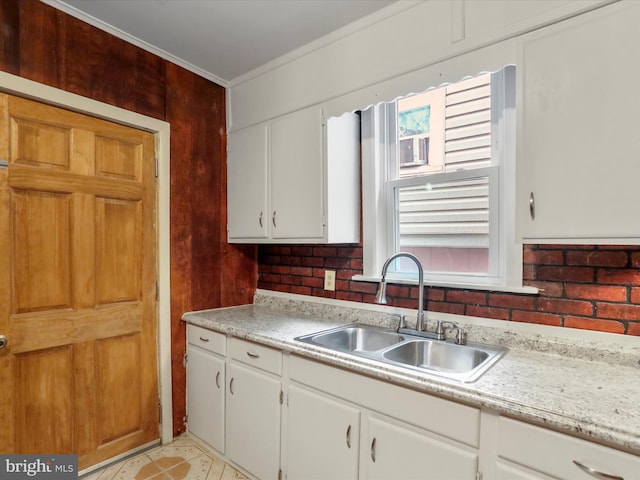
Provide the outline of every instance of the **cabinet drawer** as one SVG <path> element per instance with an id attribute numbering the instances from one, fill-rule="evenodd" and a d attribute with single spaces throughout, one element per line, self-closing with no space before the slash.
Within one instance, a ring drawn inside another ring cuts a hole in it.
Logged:
<path id="1" fill-rule="evenodd" d="M 192 345 L 202 348 L 206 350 L 223 356 L 226 355 L 226 336 L 218 332 L 216 332 L 200 327 L 193 325 L 187 325 L 187 342 Z"/>
<path id="2" fill-rule="evenodd" d="M 282 375 L 282 355 L 281 351 L 251 342 L 235 338 L 231 338 L 229 344 L 230 354 L 233 359 L 277 375 Z"/>
<path id="3" fill-rule="evenodd" d="M 499 421 L 498 448 L 498 455 L 503 458 L 528 467 L 540 472 L 557 478 L 593 480 L 593 478 L 606 478 L 602 476 L 592 475 L 583 471 L 574 462 L 578 462 L 587 467 L 615 478 L 619 477 L 628 480 L 637 477 L 640 467 L 640 457 L 560 433 L 507 418 L 501 417 Z"/>

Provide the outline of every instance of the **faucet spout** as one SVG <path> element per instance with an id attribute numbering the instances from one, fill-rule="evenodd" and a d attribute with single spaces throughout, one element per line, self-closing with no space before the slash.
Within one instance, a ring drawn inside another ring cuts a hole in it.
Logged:
<path id="1" fill-rule="evenodd" d="M 382 304 L 386 304 L 386 273 L 390 263 L 400 257 L 405 257 L 411 259 L 416 264 L 418 271 L 418 309 L 416 327 L 416 331 L 424 331 L 425 324 L 423 307 L 424 301 L 424 277 L 423 268 L 418 258 L 412 254 L 404 252 L 398 252 L 387 259 L 383 266 L 381 275 L 382 275 L 378 288 L 376 296 L 376 302 Z"/>

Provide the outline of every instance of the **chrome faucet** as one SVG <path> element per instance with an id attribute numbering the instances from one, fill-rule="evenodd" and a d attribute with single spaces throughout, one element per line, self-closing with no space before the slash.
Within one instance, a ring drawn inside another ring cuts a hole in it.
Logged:
<path id="1" fill-rule="evenodd" d="M 437 320 L 435 331 L 431 332 L 427 331 L 423 308 L 424 300 L 424 277 L 423 268 L 417 257 L 409 253 L 403 252 L 398 252 L 387 259 L 384 264 L 382 270 L 382 276 L 378 288 L 375 301 L 380 304 L 387 304 L 386 297 L 386 273 L 389 266 L 392 261 L 400 257 L 405 257 L 413 260 L 417 267 L 418 271 L 418 289 L 419 287 L 417 321 L 415 330 L 405 328 L 403 316 L 400 320 L 398 330 L 399 333 L 406 333 L 434 339 L 442 341 L 446 339 L 445 328 L 450 327 L 456 331 L 455 343 L 460 344 L 465 344 L 465 331 L 454 322 L 443 321 Z"/>
<path id="2" fill-rule="evenodd" d="M 425 327 L 423 306 L 424 298 L 424 281 L 423 268 L 417 257 L 409 253 L 403 252 L 398 252 L 387 259 L 384 264 L 382 270 L 381 278 L 376 295 L 376 303 L 383 304 L 387 304 L 386 297 L 386 272 L 391 262 L 400 257 L 405 257 L 413 260 L 417 267 L 418 271 L 418 286 L 419 290 L 418 295 L 418 309 L 416 326 L 416 330 L 420 332 L 424 331 Z"/>

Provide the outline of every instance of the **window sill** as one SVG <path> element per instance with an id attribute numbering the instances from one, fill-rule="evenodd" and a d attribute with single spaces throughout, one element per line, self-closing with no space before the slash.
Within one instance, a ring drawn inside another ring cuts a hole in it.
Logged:
<path id="1" fill-rule="evenodd" d="M 426 280 L 424 286 L 433 287 L 437 287 L 452 288 L 470 290 L 475 290 L 492 291 L 513 293 L 526 294 L 537 294 L 541 291 L 537 287 L 527 286 L 494 285 L 448 282 L 433 282 Z M 356 281 L 378 283 L 382 277 L 375 276 L 354 275 L 351 280 Z M 417 280 L 401 279 L 397 279 L 387 277 L 386 282 L 391 284 L 412 285 L 418 285 Z"/>

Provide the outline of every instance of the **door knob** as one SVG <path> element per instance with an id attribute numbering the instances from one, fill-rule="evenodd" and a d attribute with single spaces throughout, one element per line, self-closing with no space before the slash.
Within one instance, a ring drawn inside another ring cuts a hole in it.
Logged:
<path id="1" fill-rule="evenodd" d="M 4 335 L 0 335 L 0 349 L 2 349 L 6 347 L 8 343 L 8 338 Z"/>

